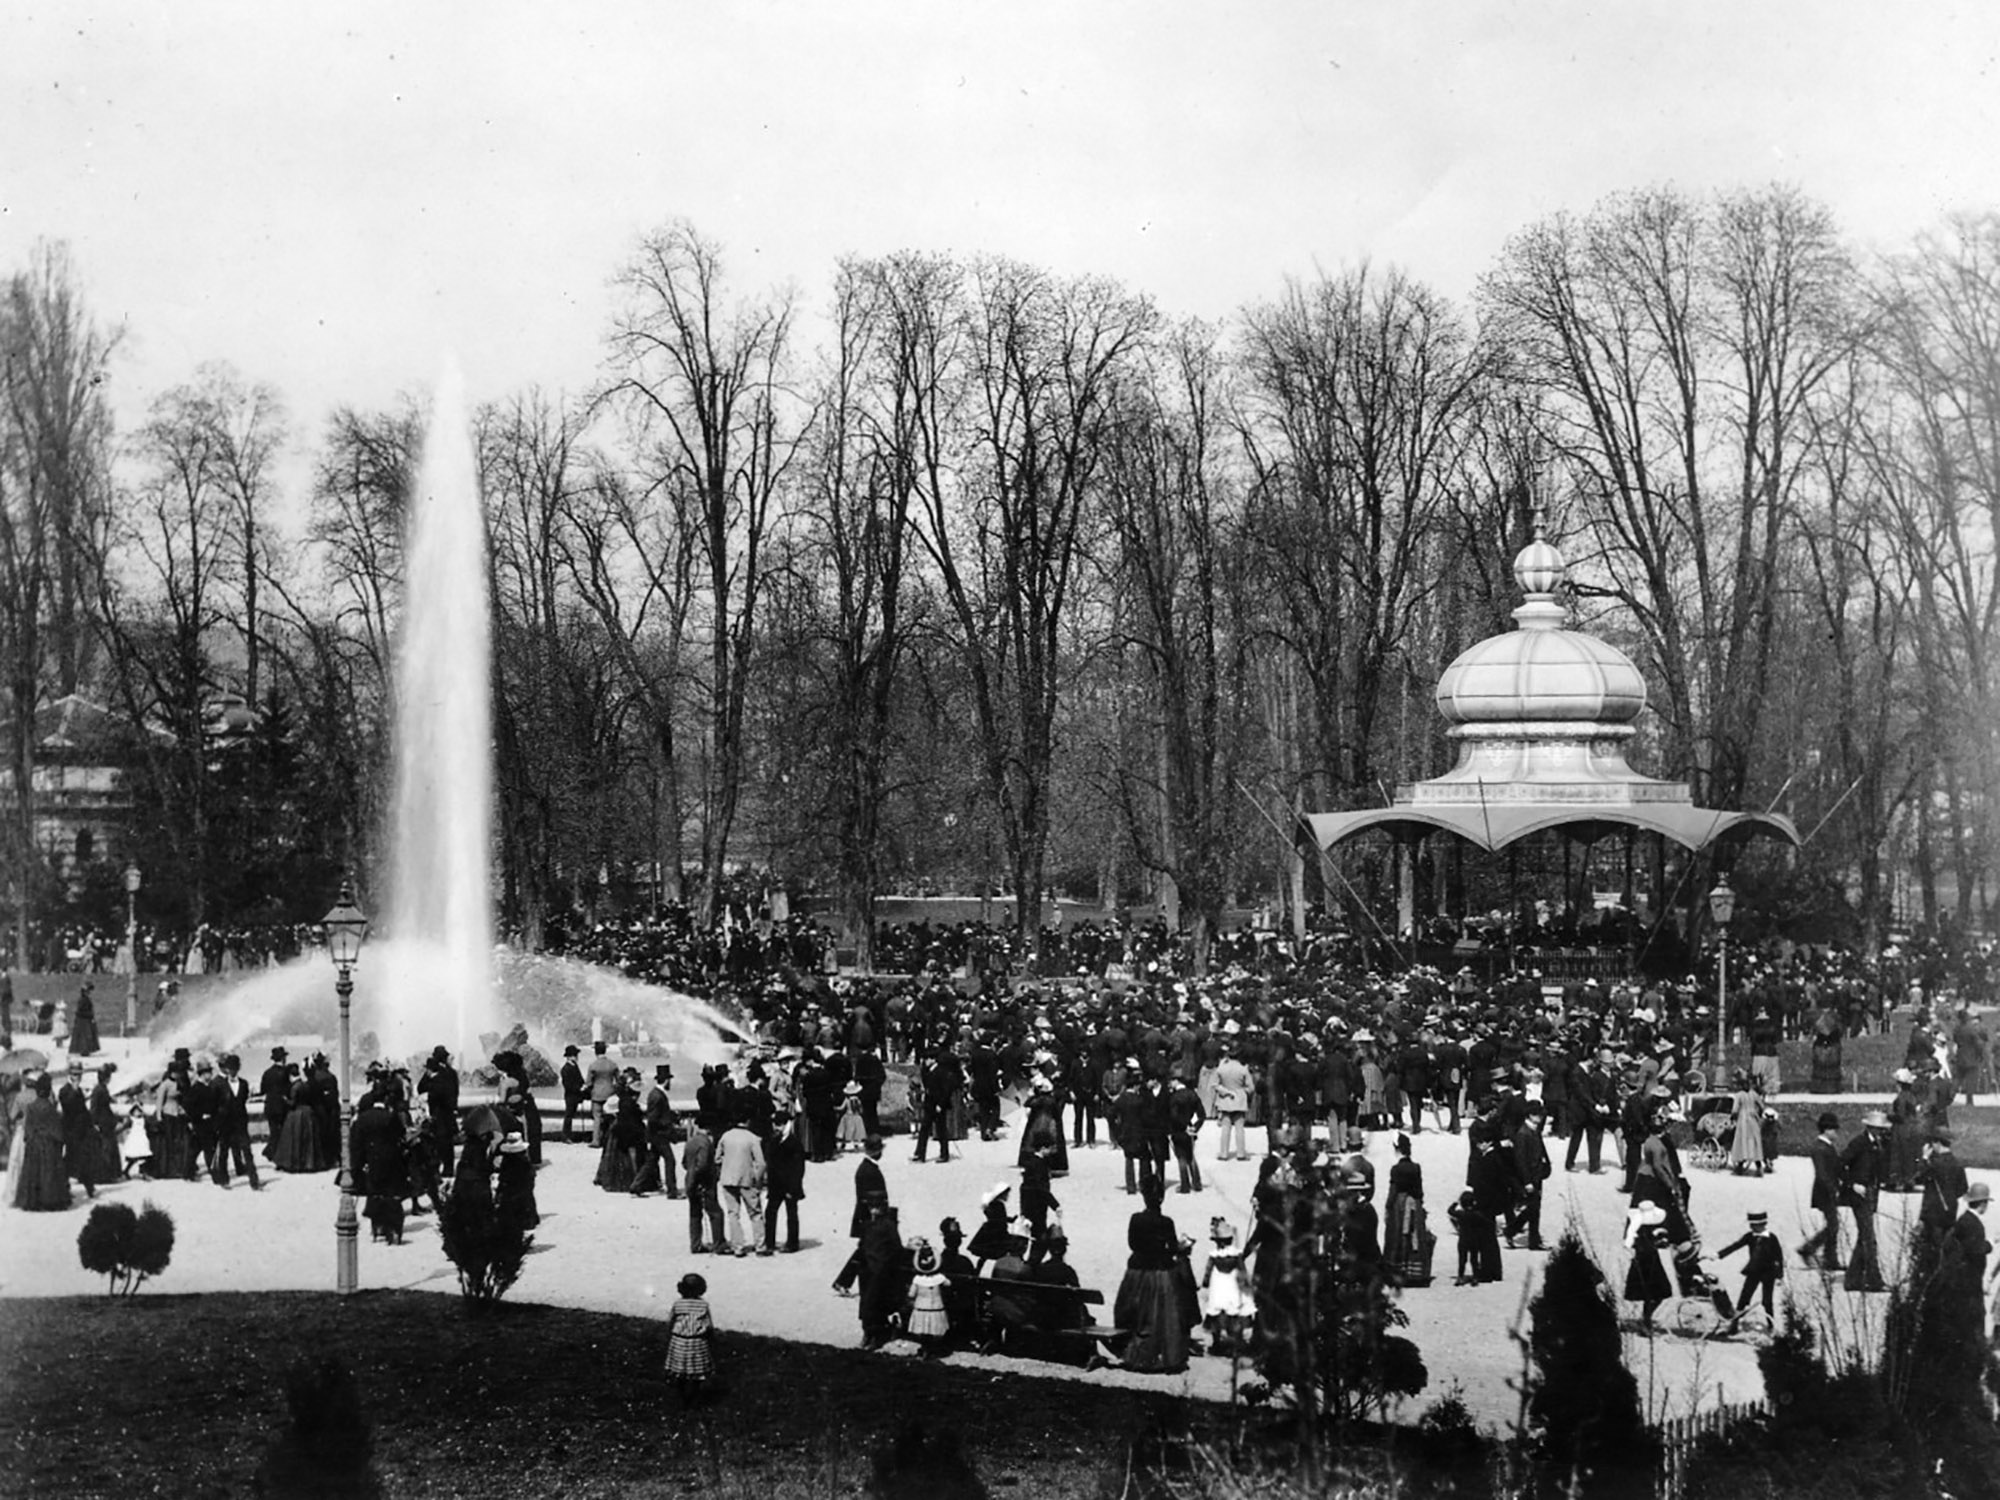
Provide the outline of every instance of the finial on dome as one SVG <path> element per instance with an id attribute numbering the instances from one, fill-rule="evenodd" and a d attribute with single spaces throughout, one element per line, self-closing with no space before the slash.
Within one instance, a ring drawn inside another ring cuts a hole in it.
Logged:
<path id="1" fill-rule="evenodd" d="M 1566 578 L 1566 564 L 1558 550 L 1545 539 L 1543 508 L 1537 500 L 1531 507 L 1532 539 L 1515 558 L 1514 573 L 1517 583 L 1532 602 L 1548 602 Z"/>

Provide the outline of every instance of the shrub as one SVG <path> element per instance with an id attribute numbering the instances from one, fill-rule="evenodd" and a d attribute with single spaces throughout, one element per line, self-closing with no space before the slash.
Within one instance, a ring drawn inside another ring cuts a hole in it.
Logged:
<path id="1" fill-rule="evenodd" d="M 476 1306 L 488 1306 L 497 1301 L 518 1280 L 529 1238 L 519 1222 L 498 1215 L 489 1196 L 447 1193 L 440 1206 L 439 1227 L 444 1251 L 457 1270 L 463 1295 Z"/>
<path id="2" fill-rule="evenodd" d="M 1605 1276 L 1573 1228 L 1565 1232 L 1550 1256 L 1541 1289 L 1530 1304 L 1532 1365 L 1528 1420 L 1544 1454 L 1568 1472 L 1579 1476 L 1591 1493 L 1591 1476 L 1603 1474 L 1603 1484 L 1625 1484 L 1633 1470 L 1651 1466 L 1656 1442 L 1644 1422 L 1636 1379 L 1624 1364 L 1621 1337 Z"/>
<path id="3" fill-rule="evenodd" d="M 168 1268 L 175 1237 L 174 1224 L 169 1214 L 147 1201 L 138 1213 L 125 1203 L 102 1203 L 94 1207 L 78 1237 L 79 1258 L 84 1270 L 108 1276 L 108 1294 L 131 1296 L 142 1281 L 162 1273 Z"/>
<path id="4" fill-rule="evenodd" d="M 284 1384 L 291 1421 L 271 1446 L 256 1476 L 256 1489 L 262 1495 L 298 1500 L 370 1500 L 382 1491 L 372 1467 L 372 1429 L 361 1404 L 358 1386 L 351 1372 L 339 1361 L 329 1358 L 293 1366 Z"/>

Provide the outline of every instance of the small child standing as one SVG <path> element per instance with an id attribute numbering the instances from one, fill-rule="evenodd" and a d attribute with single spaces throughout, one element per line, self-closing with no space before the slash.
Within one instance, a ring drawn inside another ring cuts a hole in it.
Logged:
<path id="1" fill-rule="evenodd" d="M 1246 1351 L 1255 1306 L 1241 1250 L 1237 1245 L 1234 1227 L 1219 1216 L 1211 1221 L 1211 1246 L 1203 1281 L 1208 1326 L 1212 1351 L 1234 1353 Z"/>
<path id="2" fill-rule="evenodd" d="M 1774 1290 L 1783 1272 L 1784 1257 L 1782 1243 L 1768 1228 L 1768 1214 L 1763 1211 L 1751 1211 L 1747 1217 L 1748 1227 L 1745 1234 L 1717 1252 L 1718 1259 L 1724 1259 L 1738 1249 L 1746 1250 L 1745 1280 L 1730 1322 L 1732 1327 L 1740 1323 L 1750 1308 L 1753 1296 L 1760 1292 L 1766 1321 L 1774 1332 L 1777 1327 L 1774 1308 Z"/>
<path id="3" fill-rule="evenodd" d="M 914 1272 L 911 1282 L 911 1300 L 906 1331 L 920 1346 L 926 1358 L 935 1358 L 942 1351 L 950 1332 L 950 1322 L 946 1306 L 948 1280 L 940 1266 L 936 1252 L 927 1241 L 919 1240 L 915 1249 Z"/>
<path id="4" fill-rule="evenodd" d="M 705 1300 L 706 1281 L 699 1273 L 688 1273 L 677 1284 L 678 1298 L 669 1313 L 666 1373 L 675 1383 L 684 1407 L 692 1404 L 708 1387 L 714 1375 L 715 1367 L 712 1345 L 713 1325 L 709 1307 Z"/>
<path id="5" fill-rule="evenodd" d="M 838 1151 L 859 1150 L 864 1144 L 868 1133 L 861 1102 L 862 1088 L 858 1082 L 849 1081 L 844 1088 L 840 1114 L 836 1127 L 835 1136 Z"/>

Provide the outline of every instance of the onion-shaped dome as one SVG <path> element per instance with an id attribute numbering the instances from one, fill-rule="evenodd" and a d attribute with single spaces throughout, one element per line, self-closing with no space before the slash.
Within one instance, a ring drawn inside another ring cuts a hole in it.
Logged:
<path id="1" fill-rule="evenodd" d="M 1628 725 L 1645 709 L 1646 689 L 1642 674 L 1620 650 L 1593 636 L 1566 628 L 1568 612 L 1553 595 L 1567 574 L 1560 552 L 1539 535 L 1515 558 L 1514 573 L 1528 598 L 1514 613 L 1518 629 L 1477 643 L 1454 660 L 1439 680 L 1435 697 L 1441 714 L 1450 724 L 1560 722 Z"/>

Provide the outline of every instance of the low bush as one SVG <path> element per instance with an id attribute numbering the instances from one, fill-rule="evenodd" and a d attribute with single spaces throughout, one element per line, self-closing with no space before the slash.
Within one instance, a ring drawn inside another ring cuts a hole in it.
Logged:
<path id="1" fill-rule="evenodd" d="M 78 1237 L 79 1258 L 84 1270 L 108 1276 L 108 1294 L 131 1296 L 143 1281 L 164 1272 L 169 1264 L 176 1234 L 172 1217 L 148 1200 L 137 1213 L 126 1203 L 100 1203 L 94 1207 Z"/>
<path id="2" fill-rule="evenodd" d="M 443 1250 L 457 1271 L 462 1293 L 475 1306 L 490 1306 L 505 1294 L 519 1277 L 528 1245 L 528 1235 L 517 1221 L 500 1216 L 487 1196 L 447 1193 L 440 1206 L 439 1227 Z"/>

